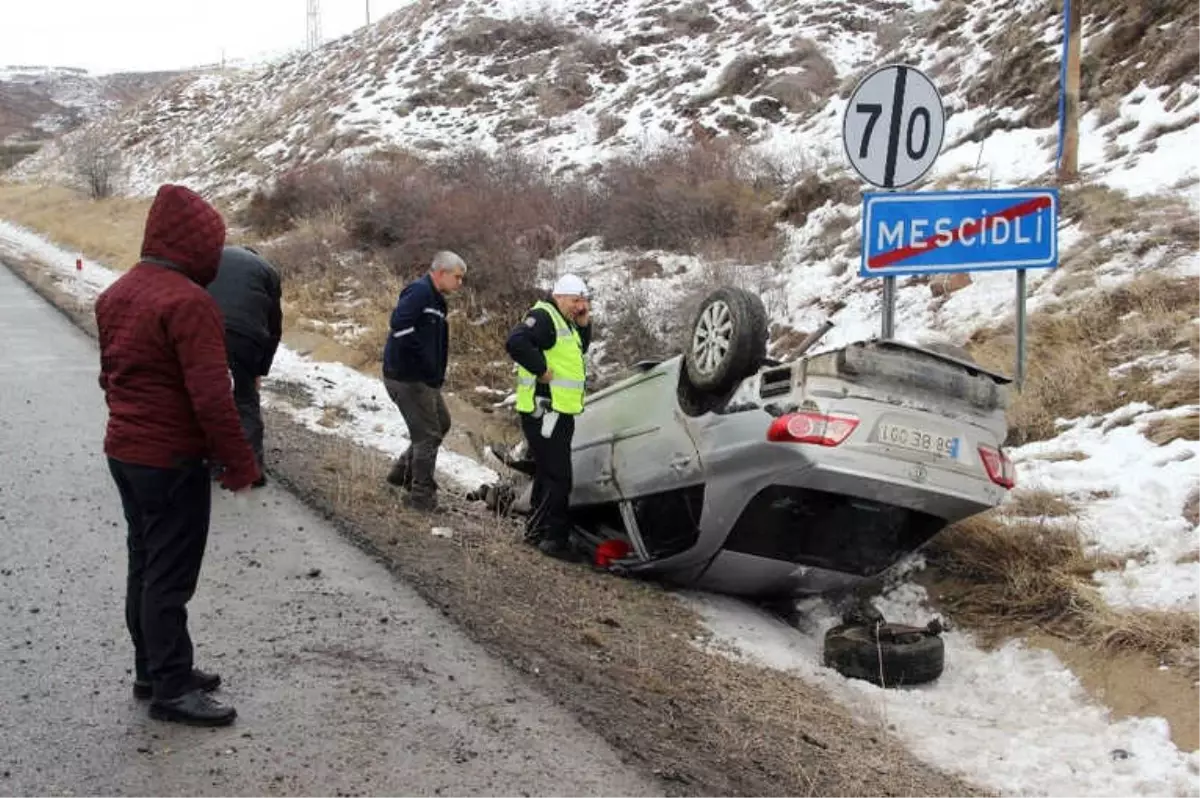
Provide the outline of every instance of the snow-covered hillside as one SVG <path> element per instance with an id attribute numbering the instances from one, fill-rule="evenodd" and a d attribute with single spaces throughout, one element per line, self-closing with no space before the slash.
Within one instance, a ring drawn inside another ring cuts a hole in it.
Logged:
<path id="1" fill-rule="evenodd" d="M 50 66 L 0 65 L 0 142 L 37 141 L 71 130 L 89 121 L 103 117 L 128 103 L 140 101 L 178 73 L 120 73 L 95 76 L 82 69 Z"/>
<path id="2" fill-rule="evenodd" d="M 256 70 L 212 74 L 176 84 L 117 120 L 117 135 L 134 166 L 131 190 L 149 193 L 162 180 L 178 180 L 219 195 L 240 194 L 282 170 L 320 158 L 392 146 L 431 155 L 464 144 L 540 153 L 550 166 L 585 168 L 621 152 L 694 137 L 739 136 L 784 162 L 834 176 L 848 172 L 840 146 L 841 119 L 848 91 L 867 70 L 892 59 L 926 68 L 943 94 L 948 115 L 944 152 L 929 180 L 1003 185 L 1043 179 L 1054 164 L 1059 21 L 1056 4 L 1039 1 L 966 3 L 956 0 L 735 0 L 713 3 L 665 3 L 660 0 L 459 0 L 414 5 L 348 37 Z M 1084 172 L 1137 194 L 1158 187 L 1146 177 L 1169 164 L 1175 186 L 1191 187 L 1200 173 L 1186 150 L 1199 109 L 1196 69 L 1164 69 L 1164 60 L 1187 58 L 1170 49 L 1174 32 L 1194 25 L 1194 13 L 1161 4 L 1142 37 L 1153 46 L 1141 57 L 1114 52 L 1114 36 L 1128 28 L 1119 6 L 1105 11 L 1099 5 L 1085 17 L 1084 64 L 1105 63 L 1090 79 L 1098 88 L 1084 95 Z M 48 148 L 20 169 L 27 177 L 54 175 L 63 150 Z M 1100 86 L 1128 89 L 1112 96 Z"/>

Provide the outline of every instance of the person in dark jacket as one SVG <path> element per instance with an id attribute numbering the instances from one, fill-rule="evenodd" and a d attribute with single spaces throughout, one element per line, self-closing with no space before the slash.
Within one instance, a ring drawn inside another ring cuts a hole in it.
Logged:
<path id="1" fill-rule="evenodd" d="M 186 187 L 167 184 L 159 188 L 147 217 L 139 262 L 99 295 L 94 308 L 100 347 L 100 382 L 109 411 L 104 447 L 128 525 L 126 620 L 134 649 L 134 696 L 151 699 L 149 711 L 153 718 L 203 725 L 227 725 L 237 712 L 206 694 L 219 686 L 219 676 L 195 669 L 193 648 L 187 626 L 186 605 L 194 593 L 208 536 L 211 504 L 210 460 L 222 464 L 221 482 L 229 491 L 245 491 L 261 474 L 242 429 L 231 393 L 220 310 L 204 288 L 215 277 L 225 237 L 225 225 L 218 211 Z"/>
<path id="2" fill-rule="evenodd" d="M 516 409 L 520 418 L 522 430 L 536 465 L 531 497 L 531 512 L 527 519 L 525 539 L 547 555 L 569 561 L 577 560 L 579 556 L 570 543 L 569 499 L 573 486 L 573 468 L 571 450 L 576 416 L 583 411 L 586 379 L 585 355 L 591 343 L 592 333 L 588 286 L 578 275 L 566 274 L 557 280 L 549 296 L 535 303 L 508 337 L 505 348 L 517 365 Z"/>
<path id="3" fill-rule="evenodd" d="M 264 473 L 254 487 L 265 485 L 263 437 L 264 431 L 261 409 L 260 386 L 261 378 L 268 375 L 282 335 L 281 278 L 275 267 L 250 247 L 226 246 L 223 250 L 216 278 L 206 287 L 222 312 L 229 368 L 232 376 L 234 397 L 243 428 L 254 452 L 259 469 Z"/>
<path id="4" fill-rule="evenodd" d="M 387 482 L 407 489 L 404 502 L 415 510 L 432 511 L 437 508 L 437 485 L 434 476 L 439 447 L 452 425 L 449 412 L 441 392 L 447 367 L 449 337 L 446 319 L 447 307 L 445 296 L 460 290 L 466 269 L 464 261 L 455 253 L 443 250 L 434 256 L 429 273 L 403 287 L 391 316 L 388 337 L 384 350 L 382 372 L 387 392 L 400 411 L 408 428 L 410 444 L 394 464 L 387 477 Z"/>

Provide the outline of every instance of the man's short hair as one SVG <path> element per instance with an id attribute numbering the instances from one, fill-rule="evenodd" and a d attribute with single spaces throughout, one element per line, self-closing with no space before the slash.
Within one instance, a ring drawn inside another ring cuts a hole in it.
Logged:
<path id="1" fill-rule="evenodd" d="M 461 269 L 465 274 L 467 266 L 461 257 L 452 251 L 444 250 L 435 254 L 430 267 L 431 271 L 450 271 L 456 269 Z"/>

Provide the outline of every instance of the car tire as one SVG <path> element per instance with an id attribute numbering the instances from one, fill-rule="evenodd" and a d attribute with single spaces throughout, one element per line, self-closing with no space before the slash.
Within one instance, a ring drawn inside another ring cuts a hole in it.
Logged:
<path id="1" fill-rule="evenodd" d="M 892 625 L 885 625 L 877 639 L 872 626 L 857 624 L 843 624 L 832 628 L 825 635 L 823 660 L 825 665 L 850 678 L 862 679 L 883 687 L 909 686 L 933 681 L 941 675 L 944 665 L 944 644 L 941 638 L 925 629 Z"/>
<path id="2" fill-rule="evenodd" d="M 701 304 L 693 320 L 684 357 L 686 378 L 691 387 L 702 393 L 713 395 L 725 395 L 745 378 L 758 370 L 765 359 L 768 333 L 766 309 L 757 295 L 743 289 L 724 287 L 710 293 Z"/>

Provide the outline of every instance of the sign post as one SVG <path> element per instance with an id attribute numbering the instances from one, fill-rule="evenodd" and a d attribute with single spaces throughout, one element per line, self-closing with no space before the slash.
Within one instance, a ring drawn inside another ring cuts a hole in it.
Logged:
<path id="1" fill-rule="evenodd" d="M 1018 269 L 1016 274 L 1017 296 L 1016 325 L 1016 349 L 1015 380 L 1018 392 L 1022 391 L 1025 374 L 1026 350 L 1026 269 Z"/>
<path id="2" fill-rule="evenodd" d="M 896 190 L 917 181 L 930 169 L 938 156 L 944 139 L 945 115 L 941 97 L 931 80 L 921 71 L 905 65 L 889 65 L 876 70 L 861 80 L 849 99 L 843 122 L 843 146 L 852 166 L 865 181 L 885 190 Z M 884 275 L 880 334 L 886 339 L 894 337 L 896 285 L 894 275 Z"/>

